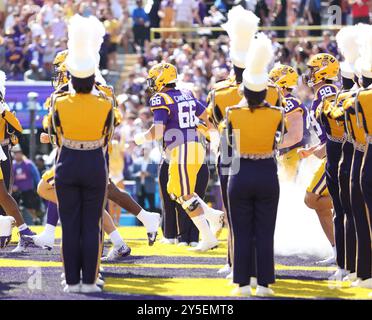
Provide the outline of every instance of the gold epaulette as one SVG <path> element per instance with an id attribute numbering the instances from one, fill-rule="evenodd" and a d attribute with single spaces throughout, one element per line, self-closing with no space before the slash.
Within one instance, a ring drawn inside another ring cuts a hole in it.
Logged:
<path id="1" fill-rule="evenodd" d="M 213 86 L 213 90 L 217 91 L 216 92 L 221 90 L 230 88 L 231 87 L 236 86 L 235 80 L 228 78 L 228 79 L 218 82 Z"/>

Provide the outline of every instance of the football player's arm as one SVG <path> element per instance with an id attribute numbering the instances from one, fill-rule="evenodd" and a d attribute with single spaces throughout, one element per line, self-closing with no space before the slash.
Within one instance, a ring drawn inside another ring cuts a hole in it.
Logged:
<path id="1" fill-rule="evenodd" d="M 279 145 L 279 149 L 287 148 L 292 146 L 298 143 L 302 140 L 303 136 L 303 119 L 302 112 L 300 111 L 296 111 L 291 113 L 286 116 L 287 128 L 288 131 L 284 136 L 283 142 Z"/>
<path id="2" fill-rule="evenodd" d="M 199 102 L 197 102 L 196 116 L 205 123 L 208 129 L 209 136 L 208 137 L 211 149 L 215 154 L 217 154 L 220 142 L 220 136 L 218 131 L 214 126 L 209 119 L 208 112 L 206 108 Z"/>
<path id="3" fill-rule="evenodd" d="M 167 110 L 163 108 L 153 109 L 154 118 L 154 122 L 150 128 L 146 131 L 141 133 L 136 134 L 134 137 L 134 142 L 138 145 L 155 140 L 159 140 L 163 138 L 166 122 L 167 124 L 168 116 L 168 110 Z"/>

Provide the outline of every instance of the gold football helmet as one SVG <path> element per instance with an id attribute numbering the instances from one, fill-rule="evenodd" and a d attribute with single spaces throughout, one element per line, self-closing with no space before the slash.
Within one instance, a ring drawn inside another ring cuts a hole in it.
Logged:
<path id="1" fill-rule="evenodd" d="M 279 64 L 272 69 L 269 74 L 270 79 L 277 85 L 281 88 L 293 88 L 297 85 L 298 79 L 298 74 L 294 68 L 288 65 Z"/>
<path id="2" fill-rule="evenodd" d="M 167 84 L 171 84 L 176 82 L 178 77 L 177 70 L 175 66 L 169 63 L 159 63 L 152 67 L 149 71 L 147 81 L 148 87 L 150 92 L 154 93 L 156 92 L 160 92 Z"/>
<path id="3" fill-rule="evenodd" d="M 339 61 L 333 56 L 329 54 L 325 53 L 320 53 L 311 57 L 307 63 L 308 71 L 305 75 L 305 80 L 310 87 L 315 85 L 322 81 L 327 80 L 337 80 L 338 73 L 340 68 Z"/>
<path id="4" fill-rule="evenodd" d="M 62 85 L 67 83 L 68 81 L 67 70 L 65 62 L 66 58 L 67 58 L 68 52 L 67 50 L 64 50 L 56 54 L 54 61 L 53 60 L 54 73 L 52 77 L 52 84 L 55 89 L 59 88 Z"/>

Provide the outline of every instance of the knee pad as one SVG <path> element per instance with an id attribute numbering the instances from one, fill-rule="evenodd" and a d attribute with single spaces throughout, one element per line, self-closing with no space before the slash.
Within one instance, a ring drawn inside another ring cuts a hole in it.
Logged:
<path id="1" fill-rule="evenodd" d="M 200 204 L 198 197 L 194 195 L 193 197 L 186 201 L 181 198 L 183 197 L 179 197 L 177 200 L 177 202 L 181 204 L 182 208 L 188 213 L 192 212 L 197 209 Z"/>

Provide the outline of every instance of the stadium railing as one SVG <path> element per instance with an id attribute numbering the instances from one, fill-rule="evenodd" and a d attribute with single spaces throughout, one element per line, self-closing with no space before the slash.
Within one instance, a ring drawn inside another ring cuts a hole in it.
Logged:
<path id="1" fill-rule="evenodd" d="M 165 33 L 172 34 L 189 34 L 190 36 L 193 34 L 197 34 L 200 36 L 211 35 L 215 32 L 219 32 L 226 33 L 224 29 L 220 27 L 206 27 L 200 26 L 202 27 L 178 28 L 174 27 L 166 28 L 150 28 L 150 41 L 159 41 L 162 39 L 156 39 L 156 34 L 161 34 Z M 342 25 L 294 25 L 290 26 L 265 26 L 259 27 L 259 31 L 310 31 L 314 30 L 329 31 L 338 30 L 342 28 Z M 321 41 L 324 37 L 308 36 L 304 37 L 290 36 L 292 37 L 278 38 L 277 39 L 278 42 L 284 42 L 289 39 L 296 41 Z M 178 41 L 179 39 L 172 37 L 167 38 L 172 41 Z M 187 39 L 192 42 L 198 41 L 198 39 Z"/>

